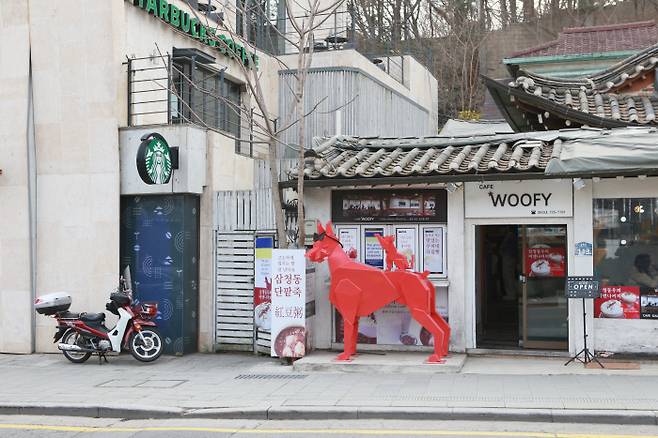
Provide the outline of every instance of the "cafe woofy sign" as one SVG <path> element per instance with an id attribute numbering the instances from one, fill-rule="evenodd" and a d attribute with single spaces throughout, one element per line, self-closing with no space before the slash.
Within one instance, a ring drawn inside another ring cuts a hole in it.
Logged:
<path id="1" fill-rule="evenodd" d="M 258 69 L 259 59 L 255 52 L 251 53 L 244 47 L 231 38 L 217 33 L 215 28 L 203 25 L 198 19 L 174 5 L 169 3 L 165 0 L 125 0 L 166 23 L 209 47 L 216 48 L 221 54 L 239 60 L 245 67 Z"/>
<path id="2" fill-rule="evenodd" d="M 160 134 L 152 133 L 144 136 L 137 152 L 136 163 L 139 175 L 144 182 L 151 185 L 158 184 L 165 184 L 169 182 L 172 174 L 172 155 L 171 150 L 165 139 Z"/>
<path id="3" fill-rule="evenodd" d="M 470 218 L 505 218 L 528 217 L 567 217 L 572 216 L 572 188 L 570 180 L 526 180 L 524 181 L 478 182 L 465 184 L 465 217 Z"/>

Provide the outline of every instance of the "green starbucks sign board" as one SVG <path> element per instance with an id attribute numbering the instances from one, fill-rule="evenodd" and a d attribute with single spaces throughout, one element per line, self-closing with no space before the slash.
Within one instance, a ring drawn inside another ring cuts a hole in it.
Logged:
<path id="1" fill-rule="evenodd" d="M 157 133 L 150 133 L 141 138 L 142 141 L 138 149 L 136 161 L 138 172 L 142 180 L 147 184 L 153 185 L 160 184 L 167 184 L 171 179 L 173 167 L 172 164 L 172 152 L 164 137 Z"/>
<path id="2" fill-rule="evenodd" d="M 237 42 L 231 37 L 217 33 L 216 29 L 202 24 L 197 18 L 182 10 L 175 5 L 170 3 L 166 0 L 125 0 L 143 10 L 148 14 L 163 21 L 176 29 L 181 31 L 190 37 L 195 39 L 207 46 L 214 48 L 224 55 L 238 60 L 247 67 L 257 69 L 259 62 L 259 56 L 254 52 L 250 53 L 249 50 Z"/>

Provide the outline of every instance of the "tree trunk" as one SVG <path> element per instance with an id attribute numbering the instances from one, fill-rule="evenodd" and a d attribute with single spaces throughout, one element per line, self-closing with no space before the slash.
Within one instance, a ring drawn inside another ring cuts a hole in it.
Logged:
<path id="1" fill-rule="evenodd" d="M 287 248 L 287 238 L 285 230 L 285 221 L 283 213 L 281 198 L 279 188 L 279 166 L 277 149 L 278 145 L 275 139 L 271 138 L 268 143 L 269 151 L 268 158 L 270 170 L 271 188 L 272 204 L 273 204 L 278 246 L 280 248 Z"/>
<path id="2" fill-rule="evenodd" d="M 534 0 L 523 0 L 523 5 L 524 21 L 526 22 L 530 21 L 534 18 L 535 14 L 534 4 Z"/>
<path id="3" fill-rule="evenodd" d="M 306 56 L 312 56 L 313 42 L 312 35 L 307 39 L 305 34 L 300 40 L 304 45 L 308 45 L 308 52 L 305 57 L 303 51 L 298 54 L 298 58 L 297 73 L 298 77 L 297 84 L 296 110 L 295 112 L 298 125 L 298 144 L 299 148 L 298 165 L 298 178 L 297 183 L 298 209 L 297 214 L 298 236 L 297 248 L 303 248 L 305 243 L 304 212 L 304 174 L 305 162 L 304 158 L 305 146 L 305 119 L 304 114 L 305 110 L 304 91 L 307 70 L 306 67 Z"/>
<path id="4" fill-rule="evenodd" d="M 510 21 L 511 23 L 515 23 L 518 21 L 517 8 L 516 0 L 509 0 Z M 507 0 L 503 0 L 501 1 L 505 1 Z"/>
<path id="5" fill-rule="evenodd" d="M 509 20 L 507 5 L 507 0 L 501 0 L 500 2 L 501 22 L 501 26 L 504 28 L 508 26 Z"/>

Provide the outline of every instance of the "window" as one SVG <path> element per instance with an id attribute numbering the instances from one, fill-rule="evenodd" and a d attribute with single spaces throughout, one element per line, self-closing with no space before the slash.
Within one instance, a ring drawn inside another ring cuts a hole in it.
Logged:
<path id="1" fill-rule="evenodd" d="M 280 35 L 285 33 L 285 3 L 279 0 L 238 0 L 236 10 L 236 27 L 238 35 L 243 37 L 260 49 L 273 54 L 282 54 L 284 50 L 284 38 Z"/>
<path id="2" fill-rule="evenodd" d="M 172 123 L 194 123 L 214 129 L 224 131 L 237 139 L 241 138 L 241 118 L 240 114 L 241 102 L 241 86 L 225 78 L 223 72 L 195 62 L 189 58 L 174 59 L 172 80 L 175 93 L 172 93 L 171 102 L 171 109 Z"/>
<path id="3" fill-rule="evenodd" d="M 594 274 L 602 281 L 602 297 L 595 302 L 595 317 L 632 319 L 637 318 L 658 318 L 658 198 L 617 198 L 615 199 L 594 199 L 594 240 L 593 244 Z"/>

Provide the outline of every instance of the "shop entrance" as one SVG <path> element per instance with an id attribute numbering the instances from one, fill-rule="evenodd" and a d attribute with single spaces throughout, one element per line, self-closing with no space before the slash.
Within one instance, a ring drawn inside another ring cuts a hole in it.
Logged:
<path id="1" fill-rule="evenodd" d="M 532 349 L 568 349 L 568 324 L 567 301 L 564 295 L 566 268 L 566 249 L 567 237 L 565 225 L 476 225 L 476 322 L 477 348 L 511 349 L 521 348 Z"/>

